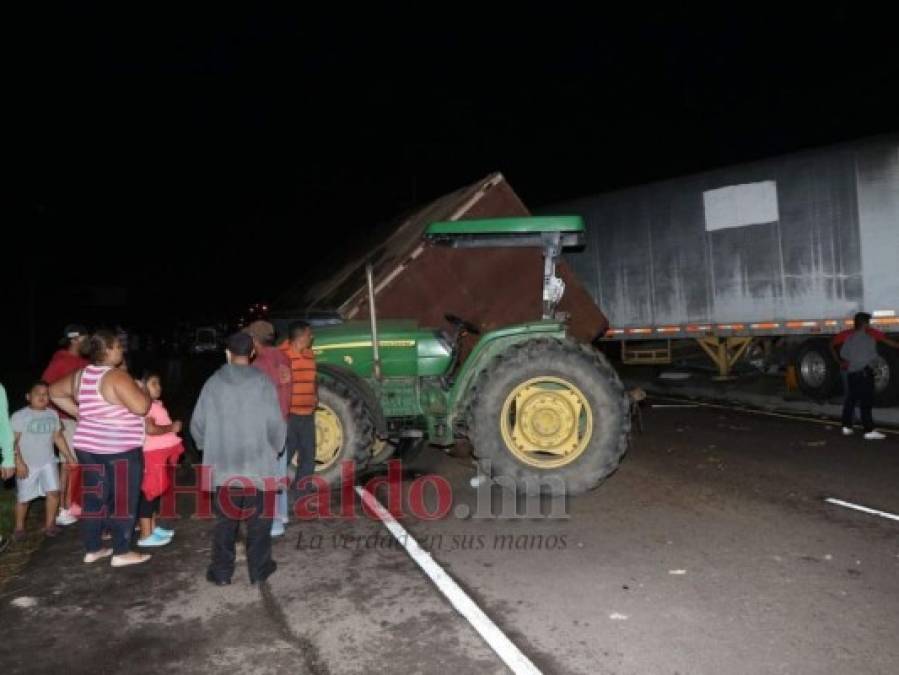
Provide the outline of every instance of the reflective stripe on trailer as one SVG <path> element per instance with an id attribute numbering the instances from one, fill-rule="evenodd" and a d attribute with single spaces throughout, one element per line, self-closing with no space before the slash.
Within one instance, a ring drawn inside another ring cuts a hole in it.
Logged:
<path id="1" fill-rule="evenodd" d="M 796 331 L 809 330 L 813 332 L 820 332 L 823 328 L 838 331 L 844 327 L 851 327 L 855 324 L 852 319 L 829 319 L 825 320 L 792 320 L 784 322 L 758 322 L 747 325 L 742 323 L 709 324 L 669 325 L 654 327 L 620 328 L 609 328 L 605 336 L 646 335 L 660 335 L 671 336 L 681 334 L 707 334 L 712 333 L 716 330 L 725 332 L 750 331 L 773 331 L 782 328 L 788 331 Z M 899 318 L 894 310 L 879 310 L 871 322 L 875 326 L 899 327 Z"/>
<path id="2" fill-rule="evenodd" d="M 899 326 L 899 317 L 884 317 L 882 318 L 872 318 L 872 325 L 885 326 Z"/>

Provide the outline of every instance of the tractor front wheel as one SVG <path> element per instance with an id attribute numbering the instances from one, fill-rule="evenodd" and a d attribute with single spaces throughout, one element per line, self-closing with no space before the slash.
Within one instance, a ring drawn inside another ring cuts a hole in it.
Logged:
<path id="1" fill-rule="evenodd" d="M 580 494 L 595 487 L 617 468 L 626 450 L 630 424 L 629 407 L 618 376 L 599 353 L 570 341 L 535 340 L 514 346 L 493 361 L 481 374 L 468 410 L 469 432 L 475 455 L 485 474 L 512 480 L 518 492 L 530 494 L 565 492 L 570 495 Z"/>
<path id="2" fill-rule="evenodd" d="M 335 380 L 320 378 L 318 384 L 319 405 L 315 413 L 316 438 L 315 473 L 333 487 L 339 486 L 342 478 L 341 467 L 345 462 L 350 461 L 357 465 L 357 469 L 364 468 L 368 462 L 374 438 L 372 418 L 363 398 L 359 393 Z"/>

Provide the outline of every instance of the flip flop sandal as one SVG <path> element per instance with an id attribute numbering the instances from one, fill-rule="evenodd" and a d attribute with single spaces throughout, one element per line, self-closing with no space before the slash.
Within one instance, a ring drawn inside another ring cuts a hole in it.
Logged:
<path id="1" fill-rule="evenodd" d="M 112 556 L 113 552 L 112 549 L 100 549 L 102 550 L 92 553 L 87 553 L 84 557 L 83 561 L 87 564 L 91 564 L 96 562 L 102 559 Z"/>
<path id="2" fill-rule="evenodd" d="M 129 559 L 125 559 L 124 556 L 113 556 L 111 562 L 111 567 L 124 567 L 141 564 L 147 562 L 152 556 L 148 554 L 141 554 L 137 557 Z"/>

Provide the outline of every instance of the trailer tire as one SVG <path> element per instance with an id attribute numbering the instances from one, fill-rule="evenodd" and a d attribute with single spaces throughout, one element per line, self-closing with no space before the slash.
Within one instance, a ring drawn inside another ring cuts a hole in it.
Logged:
<path id="1" fill-rule="evenodd" d="M 881 360 L 876 369 L 875 388 L 875 405 L 885 407 L 896 405 L 899 401 L 899 352 L 883 344 L 878 344 L 878 352 Z"/>
<path id="2" fill-rule="evenodd" d="M 840 387 L 839 365 L 834 359 L 827 342 L 822 340 L 807 340 L 801 344 L 796 353 L 794 363 L 799 387 L 804 394 L 817 401 L 823 401 L 838 391 Z"/>
<path id="3" fill-rule="evenodd" d="M 630 406 L 617 374 L 599 352 L 568 340 L 538 339 L 514 345 L 493 360 L 479 375 L 467 407 L 468 430 L 474 453 L 482 471 L 508 485 L 510 478 L 519 494 L 543 493 L 577 495 L 596 487 L 617 469 L 627 449 L 630 426 Z"/>

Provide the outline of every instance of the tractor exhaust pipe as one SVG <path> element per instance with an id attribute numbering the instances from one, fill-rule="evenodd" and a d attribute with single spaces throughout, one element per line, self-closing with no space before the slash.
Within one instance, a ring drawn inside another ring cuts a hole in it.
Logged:
<path id="1" fill-rule="evenodd" d="M 373 279 L 373 267 L 371 263 L 366 264 L 366 272 L 371 330 L 373 354 L 373 372 L 375 379 L 381 380 L 382 376 L 378 341 L 377 324 L 375 304 L 375 297 Z"/>

